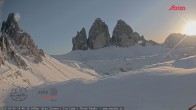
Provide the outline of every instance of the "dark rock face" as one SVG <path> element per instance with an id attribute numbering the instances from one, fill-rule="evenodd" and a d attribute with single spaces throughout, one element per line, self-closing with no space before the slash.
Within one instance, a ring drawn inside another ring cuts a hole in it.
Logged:
<path id="1" fill-rule="evenodd" d="M 13 57 L 13 61 L 15 62 L 17 66 L 22 68 L 26 70 L 28 66 L 25 61 L 21 58 L 22 57 L 15 54 Z"/>
<path id="2" fill-rule="evenodd" d="M 94 22 L 90 29 L 89 33 L 88 44 L 89 48 L 92 49 L 97 49 L 109 46 L 110 44 L 110 37 L 108 29 L 108 26 L 99 18 L 97 18 Z"/>
<path id="3" fill-rule="evenodd" d="M 116 25 L 113 31 L 112 41 L 114 45 L 121 46 L 122 39 L 122 35 L 124 35 L 124 33 L 127 37 L 131 35 L 133 32 L 132 28 L 123 21 L 122 20 L 118 20 Z"/>
<path id="4" fill-rule="evenodd" d="M 36 63 L 38 63 L 42 61 L 42 57 L 40 56 L 45 56 L 44 52 L 39 50 L 38 48 L 35 44 L 31 37 L 28 33 L 21 31 L 19 27 L 17 22 L 14 17 L 15 16 L 14 13 L 10 13 L 12 14 L 9 14 L 8 19 L 2 23 L 1 32 L 2 34 L 0 38 L 0 46 L 2 55 L 1 57 L 3 62 L 6 60 L 12 60 L 17 66 L 25 69 L 27 68 L 27 64 L 26 64 L 24 59 L 31 60 L 32 60 Z"/>
<path id="5" fill-rule="evenodd" d="M 39 49 L 39 53 L 40 55 L 45 57 L 45 53 L 44 53 L 43 49 Z"/>
<path id="6" fill-rule="evenodd" d="M 21 68 L 26 69 L 27 69 L 27 65 L 24 60 L 25 59 L 23 59 L 19 56 L 20 55 L 16 53 L 16 50 L 11 43 L 8 37 L 4 36 L 1 36 L 0 40 L 1 54 L 2 52 L 1 57 L 1 64 L 4 64 L 6 60 L 10 60 L 10 61 L 14 62 L 14 64 Z"/>
<path id="7" fill-rule="evenodd" d="M 113 45 L 121 47 L 128 47 L 137 44 L 138 44 L 145 47 L 146 43 L 154 45 L 158 45 L 159 44 L 153 41 L 146 41 L 143 35 L 141 36 L 136 32 L 132 31 L 134 30 L 122 20 L 118 20 L 116 25 L 113 31 L 113 35 L 111 39 L 110 37 L 108 27 L 100 18 L 97 18 L 94 22 L 90 29 L 89 33 L 89 37 L 87 41 L 86 39 L 87 39 L 85 30 L 84 28 L 79 32 L 77 33 L 76 37 L 73 37 L 72 40 L 73 46 L 72 50 L 87 50 L 88 48 L 93 49 L 97 49 Z"/>
<path id="8" fill-rule="evenodd" d="M 124 47 L 128 47 L 134 45 L 138 43 L 142 45 L 145 45 L 145 41 L 144 37 L 140 36 L 137 32 L 133 32 L 132 28 L 128 25 L 122 20 L 118 20 L 116 25 L 113 31 L 112 42 L 112 44 L 117 46 Z"/>
<path id="9" fill-rule="evenodd" d="M 72 50 L 87 50 L 88 48 L 87 41 L 87 37 L 86 33 L 85 28 L 81 28 L 83 29 L 79 32 L 78 31 L 76 36 L 72 38 L 72 42 L 73 46 Z"/>
<path id="10" fill-rule="evenodd" d="M 4 33 L 8 34 L 10 37 L 14 37 L 17 33 L 19 30 L 20 32 L 20 29 L 17 22 L 16 21 L 14 17 L 14 13 L 10 13 L 8 16 L 7 21 L 6 19 L 6 23 L 5 21 L 2 23 L 1 32 Z"/>
<path id="11" fill-rule="evenodd" d="M 178 48 L 179 47 L 196 47 L 195 43 L 196 45 L 196 35 L 190 36 L 188 36 L 184 34 L 177 33 L 173 33 L 169 35 L 166 39 L 164 43 L 164 45 L 165 45 L 170 48 L 171 48 L 178 44 L 179 42 Z M 182 43 L 179 43 L 180 41 Z"/>

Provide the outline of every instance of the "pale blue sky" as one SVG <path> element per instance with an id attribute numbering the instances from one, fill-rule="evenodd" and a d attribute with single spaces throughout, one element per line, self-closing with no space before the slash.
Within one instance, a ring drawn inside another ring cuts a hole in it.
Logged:
<path id="1" fill-rule="evenodd" d="M 29 33 L 39 47 L 49 54 L 62 54 L 71 51 L 72 47 L 72 43 L 71 39 L 75 36 L 77 31 L 80 31 L 82 27 L 85 27 L 87 34 L 95 18 L 100 17 L 109 27 L 111 37 L 112 35 L 112 31 L 118 19 L 122 19 L 133 28 L 133 30 L 144 36 L 147 39 L 152 39 L 158 42 L 163 42 L 164 40 L 170 33 L 177 32 L 183 33 L 183 29 L 185 25 L 184 19 L 188 21 L 191 20 L 196 20 L 196 0 L 4 0 L 3 7 L 1 13 L 1 22 L 7 18 L 8 14 L 12 12 L 20 14 L 21 18 L 19 22 L 21 29 Z M 178 5 L 187 7 L 185 11 L 169 11 L 169 7 L 173 5 Z"/>

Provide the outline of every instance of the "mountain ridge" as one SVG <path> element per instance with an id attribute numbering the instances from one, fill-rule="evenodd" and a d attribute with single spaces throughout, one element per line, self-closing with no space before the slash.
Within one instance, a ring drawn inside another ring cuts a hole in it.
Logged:
<path id="1" fill-rule="evenodd" d="M 158 45 L 160 44 L 156 42 L 151 40 L 145 40 L 144 36 L 143 35 L 139 35 L 138 33 L 133 31 L 133 30 L 126 22 L 122 20 L 118 20 L 116 25 L 113 30 L 113 34 L 111 35 L 110 36 L 108 26 L 103 20 L 102 22 L 101 18 L 96 18 L 91 27 L 89 31 L 88 39 L 87 37 L 85 28 L 81 28 L 83 29 L 79 32 L 78 31 L 76 36 L 72 38 L 72 42 L 73 46 L 72 50 L 79 50 L 98 49 L 110 46 L 127 47 L 137 44 L 144 46 L 148 42 L 153 44 L 154 45 Z M 110 37 L 111 36 L 113 37 Z"/>
<path id="2" fill-rule="evenodd" d="M 41 58 L 45 56 L 45 54 L 43 50 L 38 48 L 29 34 L 20 30 L 20 28 L 17 21 L 16 22 L 14 13 L 10 13 L 6 21 L 3 21 L 1 29 L 1 34 L 2 34 L 0 38 L 1 57 L 1 61 L 4 62 L 5 62 L 5 60 L 15 63 L 18 67 L 25 69 L 28 69 L 26 62 L 22 59 L 24 58 L 29 59 L 27 60 L 32 61 L 35 63 L 39 63 L 44 60 Z"/>

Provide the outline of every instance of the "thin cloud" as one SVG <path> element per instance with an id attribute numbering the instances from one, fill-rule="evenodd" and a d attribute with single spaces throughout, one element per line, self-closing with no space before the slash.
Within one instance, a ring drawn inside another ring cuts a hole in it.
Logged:
<path id="1" fill-rule="evenodd" d="M 17 22 L 21 19 L 21 17 L 20 13 L 16 13 L 15 12 L 14 17 Z"/>

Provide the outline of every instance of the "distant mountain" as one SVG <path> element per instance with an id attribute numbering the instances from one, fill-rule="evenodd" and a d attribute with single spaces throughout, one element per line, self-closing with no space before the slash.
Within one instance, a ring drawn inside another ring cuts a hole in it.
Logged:
<path id="1" fill-rule="evenodd" d="M 79 32 L 78 31 L 76 36 L 72 38 L 73 47 L 72 50 L 79 50 L 77 49 L 82 50 L 87 50 L 88 48 L 87 41 L 87 37 L 86 33 L 85 28 L 81 28 L 83 29 Z"/>
<path id="2" fill-rule="evenodd" d="M 137 44 L 144 46 L 145 46 L 146 42 L 146 39 L 145 41 L 143 34 L 141 37 L 137 32 L 133 32 L 132 28 L 128 25 L 122 20 L 118 20 L 116 25 L 113 31 L 112 42 L 112 44 L 120 47 L 127 47 Z"/>
<path id="3" fill-rule="evenodd" d="M 169 35 L 166 39 L 164 43 L 165 46 L 166 44 L 166 46 L 171 48 L 177 45 L 179 46 L 177 47 L 196 47 L 196 35 L 189 36 L 184 34 L 177 33 L 173 33 Z"/>
<path id="4" fill-rule="evenodd" d="M 94 22 L 89 31 L 89 37 L 87 38 L 86 32 L 84 28 L 79 32 L 77 32 L 77 34 L 72 40 L 73 46 L 72 50 L 87 50 L 88 48 L 91 49 L 98 49 L 110 46 L 127 47 L 137 44 L 144 46 L 145 46 L 146 42 L 151 43 L 154 45 L 160 45 L 154 41 L 150 40 L 150 41 L 145 40 L 144 36 L 139 35 L 136 31 L 135 33 L 132 28 L 122 20 L 118 20 L 113 32 L 112 38 L 110 38 L 109 30 L 107 24 L 100 19 L 101 18 L 96 18 Z"/>
<path id="5" fill-rule="evenodd" d="M 95 20 L 89 31 L 88 46 L 91 49 L 97 49 L 109 46 L 110 44 L 110 37 L 108 28 L 107 24 L 100 19 L 101 18 L 99 18 L 95 19 Z"/>

